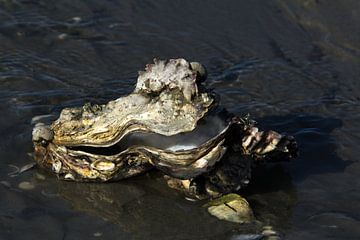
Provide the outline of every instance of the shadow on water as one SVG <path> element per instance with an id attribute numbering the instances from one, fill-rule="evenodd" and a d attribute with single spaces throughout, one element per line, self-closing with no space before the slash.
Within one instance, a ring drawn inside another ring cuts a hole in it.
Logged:
<path id="1" fill-rule="evenodd" d="M 250 201 L 253 193 L 260 194 L 263 199 L 272 194 L 271 185 L 278 183 L 281 189 L 288 193 L 294 189 L 297 197 L 294 203 L 289 224 L 291 230 L 285 231 L 288 239 L 320 239 L 324 238 L 341 239 L 356 239 L 360 232 L 355 226 L 359 224 L 358 203 L 359 195 L 357 189 L 357 184 L 352 175 L 348 174 L 348 170 L 357 166 L 356 162 L 352 160 L 346 160 L 338 155 L 340 143 L 335 137 L 337 132 L 344 127 L 343 121 L 337 118 L 314 115 L 299 114 L 282 117 L 267 117 L 258 120 L 264 128 L 286 131 L 297 139 L 301 155 L 294 161 L 280 166 L 292 178 L 292 186 L 282 183 L 279 174 L 267 177 L 261 171 L 258 177 L 254 177 L 253 185 L 248 188 L 251 192 L 249 197 Z M 280 219 L 277 223 L 281 222 L 282 211 L 268 207 L 271 201 L 260 204 L 260 209 L 265 209 Z M 278 206 L 277 201 L 283 201 L 277 197 L 273 202 Z M 274 166 L 276 170 L 279 166 Z M 286 207 L 281 206 L 284 210 Z"/>
<path id="2" fill-rule="evenodd" d="M 297 203 L 298 199 L 297 185 L 303 181 L 308 177 L 328 173 L 341 173 L 351 162 L 343 161 L 336 153 L 336 143 L 331 133 L 336 129 L 342 127 L 342 121 L 335 118 L 329 118 L 313 115 L 302 115 L 273 116 L 257 119 L 261 129 L 272 129 L 280 132 L 284 132 L 295 137 L 298 143 L 300 151 L 300 156 L 296 159 L 286 163 L 269 164 L 260 166 L 253 170 L 252 180 L 247 188 L 241 192 L 249 201 L 255 212 L 257 218 L 265 224 L 271 225 L 282 231 L 291 228 L 293 210 Z"/>
<path id="3" fill-rule="evenodd" d="M 121 230 L 129 234 L 136 239 L 167 239 L 171 237 L 175 239 L 211 239 L 215 236 L 219 236 L 230 235 L 235 230 L 240 233 L 256 232 L 256 226 L 249 225 L 245 225 L 240 229 L 236 223 L 222 222 L 210 216 L 202 206 L 203 202 L 193 202 L 185 200 L 181 194 L 168 188 L 161 175 L 156 172 L 152 172 L 143 176 L 115 183 L 104 184 L 59 182 L 58 187 L 58 192 L 59 196 L 71 204 L 74 210 L 87 213 L 92 216 L 95 216 L 119 226 Z"/>
<path id="4" fill-rule="evenodd" d="M 310 175 L 328 173 L 343 172 L 346 167 L 352 162 L 348 161 L 345 161 L 338 156 L 336 152 L 337 148 L 337 143 L 331 133 L 336 129 L 342 127 L 342 120 L 335 118 L 330 118 L 314 115 L 309 115 L 302 114 L 296 115 L 267 117 L 259 119 L 259 123 L 262 128 L 271 129 L 281 132 L 285 132 L 295 137 L 298 143 L 300 151 L 300 156 L 290 165 L 292 178 L 293 177 L 296 182 L 302 181 Z"/>

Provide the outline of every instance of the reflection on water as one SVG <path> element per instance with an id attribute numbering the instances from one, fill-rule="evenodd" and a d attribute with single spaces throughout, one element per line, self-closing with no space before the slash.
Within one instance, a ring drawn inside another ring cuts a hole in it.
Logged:
<path id="1" fill-rule="evenodd" d="M 256 226 L 244 225 L 241 229 L 234 223 L 221 222 L 209 215 L 205 209 L 201 207 L 201 203 L 190 202 L 186 200 L 181 196 L 168 188 L 161 177 L 152 178 L 148 176 L 146 177 L 141 177 L 134 182 L 129 182 L 103 185 L 101 184 L 75 184 L 63 183 L 59 184 L 59 192 L 60 196 L 70 203 L 75 210 L 99 217 L 107 221 L 117 224 L 124 231 L 130 233 L 137 238 L 147 239 L 152 238 L 156 239 L 167 236 L 172 236 L 176 239 L 182 239 L 203 238 L 208 239 L 235 231 L 239 233 L 244 232 L 253 232 L 257 231 Z"/>
<path id="2" fill-rule="evenodd" d="M 108 184 L 81 184 L 62 182 L 38 170 L 31 170 L 17 176 L 7 175 L 15 169 L 9 165 L 24 166 L 31 161 L 26 153 L 31 152 L 31 120 L 34 116 L 50 114 L 57 115 L 63 107 L 77 106 L 86 102 L 103 103 L 127 93 L 133 88 L 137 72 L 154 57 L 162 58 L 181 57 L 202 62 L 208 67 L 209 78 L 205 83 L 221 95 L 222 102 L 228 110 L 240 115 L 249 112 L 264 128 L 285 131 L 295 136 L 300 146 L 300 157 L 295 161 L 256 169 L 251 185 L 242 194 L 248 199 L 260 221 L 273 226 L 287 239 L 359 239 L 360 204 L 358 147 L 360 140 L 360 32 L 360 2 L 356 0 L 342 1 L 289 0 L 251 1 L 170 1 L 61 1 L 1 0 L 0 5 L 0 157 L 0 239 L 39 239 L 45 236 L 49 239 L 111 239 L 115 236 L 122 239 L 215 239 L 230 238 L 238 233 L 258 232 L 257 226 L 240 226 L 220 221 L 210 216 L 196 203 L 186 201 L 181 194 L 167 188 L 157 173 L 118 183 Z M 27 190 L 17 187 L 24 182 L 30 182 L 35 188 Z"/>

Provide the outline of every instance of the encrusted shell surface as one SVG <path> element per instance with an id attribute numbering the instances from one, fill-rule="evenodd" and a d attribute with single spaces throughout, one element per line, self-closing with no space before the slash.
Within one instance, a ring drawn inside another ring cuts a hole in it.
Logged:
<path id="1" fill-rule="evenodd" d="M 270 131 L 259 131 L 254 122 L 248 116 L 236 117 L 217 107 L 217 98 L 199 84 L 206 78 L 206 70 L 198 63 L 190 63 L 183 59 L 173 59 L 168 61 L 154 60 L 154 64 L 147 65 L 144 72 L 140 72 L 136 86 L 132 93 L 103 105 L 86 104 L 82 107 L 64 109 L 57 120 L 50 125 L 39 123 L 33 129 L 34 156 L 39 165 L 52 171 L 61 179 L 76 181 L 111 181 L 130 177 L 144 172 L 154 167 L 167 174 L 169 186 L 185 191 L 188 196 L 202 199 L 210 196 L 215 197 L 238 190 L 249 183 L 253 162 L 276 161 L 297 157 L 297 144 L 293 137 Z"/>
<path id="2" fill-rule="evenodd" d="M 96 180 L 105 181 L 125 178 L 133 176 L 143 172 L 154 166 L 166 173 L 174 177 L 186 179 L 192 178 L 206 172 L 222 157 L 226 150 L 223 145 L 228 127 L 226 127 L 221 133 L 198 147 L 186 150 L 173 151 L 161 149 L 149 146 L 134 145 L 125 150 L 113 155 L 103 155 L 90 153 L 85 151 L 62 147 L 54 144 L 49 144 L 48 149 L 48 154 L 47 158 L 52 160 L 53 170 L 56 166 L 56 173 L 60 174 L 65 174 L 72 171 L 79 180 Z M 64 163 L 60 166 L 55 163 Z"/>
<path id="3" fill-rule="evenodd" d="M 192 70 L 190 65 L 185 59 L 175 59 L 167 62 L 155 60 L 155 64 L 147 65 L 146 71 L 140 73 L 136 87 L 133 93 L 127 96 L 111 101 L 105 105 L 86 105 L 81 108 L 67 108 L 62 111 L 58 120 L 53 123 L 51 128 L 54 133 L 53 143 L 60 145 L 73 146 L 110 146 L 131 132 L 140 131 L 144 131 L 156 133 L 167 136 L 173 135 L 194 130 L 198 122 L 208 111 L 214 102 L 213 96 L 206 92 L 199 93 L 196 81 L 196 72 Z"/>
<path id="4" fill-rule="evenodd" d="M 87 104 L 82 107 L 64 109 L 57 120 L 50 127 L 41 125 L 35 127 L 33 138 L 37 160 L 41 165 L 52 169 L 59 177 L 69 180 L 88 180 L 105 181 L 125 178 L 139 174 L 151 168 L 155 167 L 172 176 L 178 178 L 186 179 L 195 177 L 207 171 L 222 157 L 226 150 L 224 143 L 229 124 L 209 112 L 216 102 L 213 94 L 199 90 L 198 82 L 204 79 L 205 70 L 198 64 L 191 64 L 183 59 L 173 59 L 168 61 L 154 60 L 154 64 L 147 65 L 144 72 L 140 72 L 134 92 L 103 105 L 93 105 Z M 50 131 L 51 137 L 44 138 L 41 133 Z M 199 127 L 199 123 L 206 126 Z"/>

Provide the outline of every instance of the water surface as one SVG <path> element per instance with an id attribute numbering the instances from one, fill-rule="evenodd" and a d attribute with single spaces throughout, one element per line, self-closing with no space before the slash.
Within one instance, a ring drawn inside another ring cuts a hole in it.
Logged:
<path id="1" fill-rule="evenodd" d="M 168 188 L 157 172 L 113 184 L 83 184 L 58 181 L 55 177 L 37 169 L 26 172 L 18 176 L 9 176 L 16 166 L 20 167 L 32 161 L 27 154 L 32 151 L 31 138 L 31 120 L 34 116 L 58 113 L 64 107 L 81 105 L 86 102 L 103 103 L 132 91 L 138 71 L 155 57 L 163 59 L 180 57 L 201 62 L 208 68 L 209 76 L 205 84 L 222 96 L 222 102 L 230 111 L 240 115 L 249 113 L 266 129 L 272 129 L 294 135 L 300 144 L 301 156 L 293 162 L 263 167 L 255 172 L 253 182 L 242 194 L 248 199 L 259 221 L 274 227 L 284 239 L 360 239 L 360 168 L 358 147 L 360 142 L 360 2 L 356 0 L 340 1 L 304 0 L 236 1 L 63 1 L 1 0 L 0 5 L 0 163 L 0 239 L 154 239 L 230 239 L 238 234 L 256 232 L 255 228 L 220 221 L 208 215 L 199 203 L 188 202 L 181 194 Z M 22 190 L 17 186 L 25 181 L 34 185 L 34 189 Z"/>

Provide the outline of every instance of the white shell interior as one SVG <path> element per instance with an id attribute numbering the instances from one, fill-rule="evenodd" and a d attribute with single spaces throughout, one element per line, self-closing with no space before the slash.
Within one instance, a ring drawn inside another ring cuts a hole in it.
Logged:
<path id="1" fill-rule="evenodd" d="M 127 148 L 131 146 L 138 145 L 153 147 L 166 150 L 175 151 L 188 150 L 196 148 L 210 139 L 216 136 L 222 132 L 226 126 L 225 121 L 216 115 L 210 115 L 199 121 L 197 127 L 193 131 L 185 133 L 181 133 L 173 136 L 164 136 L 159 134 L 138 132 L 132 133 L 125 137 L 118 143 L 118 147 L 125 150 Z"/>

